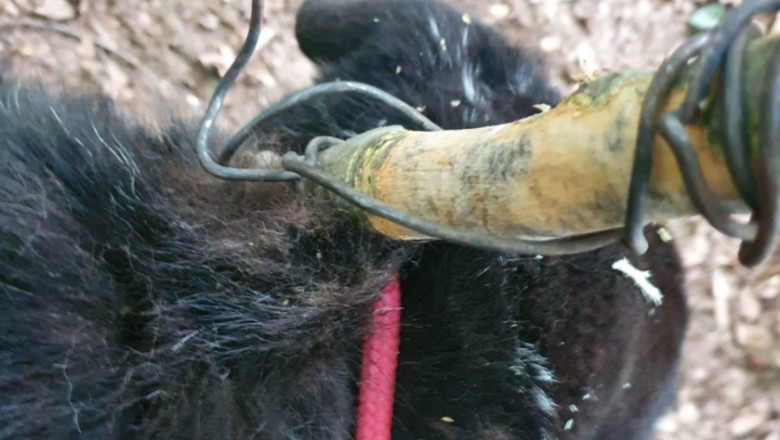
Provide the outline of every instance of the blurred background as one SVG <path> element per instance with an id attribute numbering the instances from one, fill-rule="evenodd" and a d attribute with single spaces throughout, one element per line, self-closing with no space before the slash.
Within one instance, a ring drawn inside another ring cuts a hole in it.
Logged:
<path id="1" fill-rule="evenodd" d="M 0 0 L 0 55 L 12 61 L 10 68 L 19 75 L 38 78 L 54 87 L 102 92 L 121 102 L 151 125 L 179 113 L 199 118 L 219 76 L 228 68 L 244 39 L 249 15 L 249 0 Z M 736 259 L 738 243 L 715 234 L 709 226 L 698 220 L 679 220 L 667 225 L 679 246 L 686 268 L 691 319 L 683 354 L 678 404 L 660 421 L 655 440 L 780 439 L 780 252 L 759 268 L 749 271 L 738 266 Z M 689 33 L 688 19 L 707 2 L 686 0 L 446 0 L 477 18 L 495 26 L 513 43 L 534 52 L 547 61 L 549 77 L 565 94 L 573 91 L 578 82 L 624 66 L 655 68 Z M 310 84 L 315 69 L 299 52 L 293 34 L 294 14 L 301 0 L 266 0 L 265 23 L 259 50 L 229 96 L 219 124 L 232 130 L 289 92 Z"/>

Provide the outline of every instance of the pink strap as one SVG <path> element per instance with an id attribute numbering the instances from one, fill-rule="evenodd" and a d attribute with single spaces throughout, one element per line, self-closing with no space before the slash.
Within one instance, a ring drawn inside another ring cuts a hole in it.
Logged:
<path id="1" fill-rule="evenodd" d="M 390 440 L 392 421 L 397 361 L 400 337 L 401 295 L 398 275 L 381 291 L 381 296 L 374 307 L 372 329 L 364 338 L 363 345 L 362 365 L 357 416 L 356 440 Z"/>

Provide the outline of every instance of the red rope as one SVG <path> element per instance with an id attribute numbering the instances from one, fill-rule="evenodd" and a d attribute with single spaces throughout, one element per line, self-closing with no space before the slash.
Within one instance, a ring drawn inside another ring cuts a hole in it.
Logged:
<path id="1" fill-rule="evenodd" d="M 374 307 L 372 329 L 364 338 L 356 433 L 355 440 L 390 440 L 391 432 L 398 351 L 400 338 L 401 294 L 397 275 L 382 291 L 380 298 Z"/>

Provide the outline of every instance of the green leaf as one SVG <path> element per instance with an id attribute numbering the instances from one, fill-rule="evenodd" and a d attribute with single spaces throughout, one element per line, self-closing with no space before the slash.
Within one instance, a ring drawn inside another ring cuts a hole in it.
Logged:
<path id="1" fill-rule="evenodd" d="M 724 5 L 717 3 L 711 3 L 701 7 L 690 16 L 687 22 L 688 26 L 694 31 L 699 32 L 711 30 L 722 20 L 726 12 L 726 8 Z"/>

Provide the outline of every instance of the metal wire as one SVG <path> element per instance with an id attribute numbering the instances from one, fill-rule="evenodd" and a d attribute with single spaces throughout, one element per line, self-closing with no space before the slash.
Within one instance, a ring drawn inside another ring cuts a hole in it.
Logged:
<path id="1" fill-rule="evenodd" d="M 780 224 L 780 128 L 780 44 L 776 39 L 773 45 L 773 52 L 770 62 L 761 105 L 762 112 L 759 121 L 759 156 L 757 173 L 758 187 L 758 205 L 754 213 L 758 227 L 758 231 L 754 240 L 742 243 L 739 253 L 739 261 L 746 266 L 754 266 L 766 258 L 775 247 L 777 235 Z"/>
<path id="2" fill-rule="evenodd" d="M 224 98 L 240 72 L 246 64 L 254 51 L 260 35 L 263 4 L 263 0 L 252 0 L 252 4 L 249 30 L 243 46 L 232 64 L 218 84 L 203 118 L 198 131 L 196 141 L 196 148 L 199 159 L 203 167 L 210 173 L 218 177 L 229 180 L 283 181 L 296 180 L 300 178 L 297 174 L 282 170 L 252 169 L 241 169 L 220 165 L 212 159 L 208 146 L 208 136 L 223 104 Z"/>
<path id="3" fill-rule="evenodd" d="M 306 103 L 328 95 L 350 93 L 370 98 L 389 108 L 397 111 L 404 116 L 417 128 L 428 131 L 439 131 L 441 128 L 408 104 L 378 88 L 362 83 L 346 81 L 337 81 L 310 87 L 293 94 L 262 112 L 240 130 L 228 143 L 220 155 L 218 161 L 219 165 L 227 165 L 231 158 L 243 143 L 265 122 L 284 113 L 289 110 Z"/>
<path id="4" fill-rule="evenodd" d="M 240 169 L 227 166 L 242 144 L 266 122 L 297 106 L 331 94 L 354 93 L 371 99 L 405 116 L 415 128 L 426 130 L 442 129 L 407 104 L 375 87 L 355 82 L 337 82 L 318 85 L 296 93 L 258 115 L 238 132 L 221 151 L 215 163 L 208 148 L 208 136 L 229 89 L 255 49 L 260 32 L 263 0 L 253 0 L 249 31 L 245 43 L 231 67 L 219 82 L 199 129 L 196 146 L 201 163 L 210 174 L 229 180 L 286 181 L 307 178 L 369 213 L 425 235 L 475 247 L 515 253 L 555 255 L 583 252 L 610 244 L 623 236 L 628 246 L 640 254 L 646 251 L 647 243 L 642 233 L 645 201 L 651 171 L 654 137 L 659 133 L 672 148 L 693 205 L 715 228 L 727 235 L 743 240 L 739 256 L 744 265 L 755 265 L 766 257 L 774 246 L 780 223 L 780 50 L 778 42 L 767 73 L 759 123 L 759 147 L 756 173 L 752 172 L 741 96 L 743 55 L 749 43 L 760 35 L 749 22 L 756 14 L 780 9 L 780 0 L 745 1 L 730 11 L 724 22 L 710 32 L 691 37 L 659 68 L 647 93 L 642 107 L 624 228 L 560 239 L 542 240 L 507 239 L 467 233 L 405 213 L 371 198 L 316 168 L 316 157 L 319 150 L 339 144 L 342 140 L 329 137 L 316 137 L 307 145 L 304 158 L 290 151 L 281 159 L 282 169 Z M 753 211 L 753 218 L 747 224 L 734 221 L 728 208 L 710 191 L 685 127 L 697 118 L 710 92 L 716 72 L 719 79 L 719 114 L 722 123 L 724 156 L 731 176 L 740 195 Z M 684 71 L 690 72 L 689 86 L 683 103 L 677 110 L 661 113 L 672 89 L 680 81 Z"/>
<path id="5" fill-rule="evenodd" d="M 281 161 L 284 170 L 250 169 L 240 169 L 227 166 L 237 150 L 263 123 L 297 106 L 330 94 L 354 93 L 374 100 L 392 110 L 400 112 L 417 128 L 430 131 L 442 130 L 439 126 L 402 101 L 383 91 L 369 85 L 353 82 L 333 82 L 312 87 L 294 94 L 258 115 L 238 132 L 223 149 L 215 163 L 208 149 L 208 135 L 221 108 L 224 97 L 253 52 L 259 36 L 263 2 L 259 0 L 253 0 L 249 31 L 245 43 L 234 62 L 219 82 L 199 129 L 196 146 L 201 163 L 208 172 L 218 177 L 230 180 L 273 181 L 299 180 L 303 176 L 322 186 L 369 213 L 425 235 L 475 247 L 520 253 L 553 255 L 576 253 L 600 248 L 619 239 L 621 233 L 619 229 L 565 238 L 535 241 L 518 239 L 510 240 L 467 233 L 408 214 L 370 198 L 340 181 L 315 168 L 317 150 L 339 144 L 341 140 L 329 137 L 316 137 L 308 144 L 304 159 L 292 152 L 286 154 Z"/>
<path id="6" fill-rule="evenodd" d="M 726 163 L 734 183 L 740 195 L 751 209 L 755 210 L 757 205 L 757 184 L 750 168 L 750 158 L 747 151 L 744 126 L 745 122 L 743 105 L 720 106 L 721 124 L 725 141 L 731 148 L 724 149 L 727 159 Z M 722 70 L 723 80 L 723 85 L 720 89 L 719 102 L 732 103 L 739 103 L 740 101 L 743 55 L 749 43 L 758 38 L 761 34 L 758 28 L 751 25 L 738 37 L 733 46 L 729 49 L 726 62 Z"/>
<path id="7" fill-rule="evenodd" d="M 776 48 L 766 79 L 759 128 L 759 158 L 755 176 L 750 169 L 751 158 L 749 151 L 741 96 L 743 55 L 749 43 L 759 35 L 750 20 L 757 14 L 780 9 L 780 0 L 758 0 L 744 2 L 730 11 L 723 23 L 710 32 L 691 37 L 658 70 L 643 104 L 629 195 L 624 240 L 638 253 L 646 252 L 647 244 L 642 234 L 644 204 L 652 163 L 652 152 L 655 134 L 660 134 L 671 147 L 681 171 L 686 188 L 694 206 L 715 228 L 727 235 L 744 240 L 738 256 L 744 266 L 753 266 L 763 260 L 774 247 L 780 223 L 778 216 L 778 198 L 780 194 L 780 91 L 780 57 Z M 699 115 L 712 87 L 714 75 L 719 72 L 719 106 L 724 134 L 722 145 L 729 173 L 746 205 L 753 209 L 753 218 L 746 224 L 732 220 L 730 211 L 709 189 L 694 149 L 684 126 L 693 122 Z M 679 108 L 662 114 L 660 110 L 666 102 L 672 87 L 692 60 L 691 77 L 685 99 Z"/>
<path id="8" fill-rule="evenodd" d="M 261 124 L 299 105 L 327 95 L 347 93 L 355 93 L 375 100 L 391 109 L 398 111 L 417 127 L 426 130 L 441 130 L 441 128 L 408 104 L 373 86 L 354 82 L 335 82 L 316 86 L 297 92 L 258 115 L 238 132 L 228 143 L 219 156 L 216 162 L 212 159 L 208 146 L 209 133 L 221 109 L 225 96 L 255 50 L 261 30 L 262 11 L 264 2 L 260 0 L 252 0 L 249 30 L 243 46 L 223 78 L 219 81 L 199 128 L 196 141 L 196 150 L 202 166 L 210 173 L 218 177 L 229 180 L 264 181 L 268 182 L 297 180 L 301 177 L 293 172 L 282 170 L 260 169 L 241 169 L 227 166 L 237 150 L 256 129 Z"/>
<path id="9" fill-rule="evenodd" d="M 625 239 L 629 247 L 641 254 L 647 251 L 648 244 L 642 232 L 644 213 L 644 206 L 652 165 L 653 141 L 658 110 L 663 103 L 663 98 L 668 96 L 674 82 L 690 57 L 695 56 L 708 41 L 708 34 L 699 34 L 686 41 L 677 51 L 664 61 L 652 81 L 642 105 L 633 166 L 628 196 L 626 220 L 626 232 Z"/>
<path id="10" fill-rule="evenodd" d="M 425 235 L 473 247 L 513 253 L 520 252 L 528 254 L 561 255 L 582 252 L 597 249 L 618 240 L 621 234 L 620 229 L 545 241 L 511 240 L 465 233 L 456 229 L 438 224 L 403 212 L 371 198 L 316 168 L 316 158 L 319 151 L 335 146 L 344 141 L 333 137 L 321 136 L 311 140 L 305 149 L 305 160 L 301 161 L 299 156 L 291 151 L 282 157 L 282 167 L 295 172 L 340 196 L 366 212 L 393 222 Z"/>
<path id="11" fill-rule="evenodd" d="M 620 229 L 606 231 L 557 239 L 535 241 L 503 238 L 465 233 L 454 228 L 438 224 L 406 213 L 371 198 L 316 168 L 302 161 L 293 153 L 287 153 L 282 159 L 283 167 L 317 183 L 363 210 L 371 214 L 388 220 L 425 235 L 473 247 L 512 253 L 517 253 L 534 255 L 539 254 L 551 256 L 578 253 L 601 248 L 618 240 L 622 234 Z"/>

